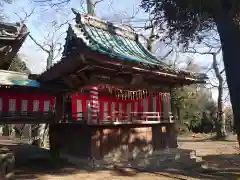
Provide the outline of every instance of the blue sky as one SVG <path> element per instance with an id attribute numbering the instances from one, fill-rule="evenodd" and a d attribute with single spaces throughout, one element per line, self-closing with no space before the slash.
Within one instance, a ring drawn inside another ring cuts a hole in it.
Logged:
<path id="1" fill-rule="evenodd" d="M 74 18 L 74 14 L 71 12 L 71 8 L 75 8 L 81 10 L 79 11 L 84 11 L 86 7 L 85 4 L 85 0 L 73 0 L 68 4 L 61 7 L 57 10 L 50 9 L 45 7 L 40 7 L 33 3 L 29 3 L 29 0 L 15 0 L 14 4 L 6 5 L 4 10 L 9 22 L 18 22 L 20 17 L 25 17 L 24 12 L 25 11 L 28 13 L 35 8 L 35 12 L 29 17 L 26 23 L 32 36 L 40 43 L 48 42 L 51 38 L 46 38 L 49 32 L 53 32 L 51 22 L 54 20 L 58 25 Z M 135 17 L 135 21 L 138 21 L 131 24 L 138 27 L 144 25 L 143 19 L 147 19 L 148 15 L 138 8 L 141 0 L 105 0 L 98 4 L 96 12 L 97 16 L 106 20 L 117 21 L 118 23 L 121 19 L 125 19 L 129 17 L 138 12 Z M 46 54 L 29 38 L 28 38 L 19 52 L 26 62 L 32 73 L 40 73 L 45 70 L 46 64 Z M 212 61 L 211 56 L 193 55 L 187 55 L 194 59 L 194 63 L 195 63 L 203 67 L 210 67 L 211 61 Z M 64 39 L 66 36 L 65 32 L 66 32 L 68 26 L 66 23 L 61 29 L 55 32 L 55 36 L 60 36 L 59 42 L 64 43 Z M 215 100 L 217 96 L 216 90 L 212 90 L 214 98 Z M 164 46 L 161 46 L 160 52 L 165 52 Z M 211 72 L 208 76 L 212 77 Z M 147 34 L 142 31 L 139 32 Z M 81 2 L 84 4 L 81 6 Z M 69 21 L 70 24 L 73 21 Z"/>
<path id="2" fill-rule="evenodd" d="M 80 4 L 81 0 L 72 0 L 69 4 L 65 5 L 57 12 L 51 9 L 44 11 L 45 7 L 37 7 L 34 14 L 29 17 L 26 23 L 32 36 L 39 42 L 42 43 L 44 42 L 44 38 L 51 30 L 51 26 L 50 22 L 54 20 L 60 24 L 65 22 L 67 20 L 71 20 L 74 16 L 71 10 L 72 6 L 77 9 L 82 10 Z M 132 15 L 133 12 L 137 10 L 136 8 L 139 4 L 139 0 L 121 0 L 121 4 L 116 0 L 110 1 L 106 0 L 98 4 L 96 13 L 98 17 L 106 19 L 118 19 L 121 17 Z M 46 56 L 42 50 L 34 44 L 29 37 L 24 44 L 20 51 L 21 55 L 25 57 L 27 64 L 33 73 L 38 73 L 42 72 L 45 68 L 46 64 Z M 14 22 L 19 21 L 19 17 L 25 17 L 23 10 L 29 13 L 37 5 L 29 2 L 29 0 L 15 0 L 14 4 L 6 5 L 4 9 L 5 13 L 8 17 L 7 21 Z M 61 28 L 61 30 L 56 34 L 60 34 L 67 30 L 67 24 Z M 143 13 L 138 13 L 138 18 L 146 18 Z M 60 42 L 64 43 L 65 34 L 63 34 Z"/>

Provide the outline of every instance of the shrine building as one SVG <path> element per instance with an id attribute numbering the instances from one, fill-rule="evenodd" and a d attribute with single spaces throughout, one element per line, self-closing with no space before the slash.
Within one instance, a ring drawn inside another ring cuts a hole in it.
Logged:
<path id="1" fill-rule="evenodd" d="M 200 83 L 205 83 L 206 75 L 172 68 L 146 49 L 140 41 L 141 35 L 127 29 L 85 14 L 74 11 L 76 16 L 75 23 L 69 25 L 63 53 L 61 60 L 39 75 L 31 75 L 1 70 L 0 75 L 0 100 L 1 123 L 49 123 L 50 150 L 70 154 L 81 158 L 102 159 L 113 156 L 119 159 L 130 159 L 135 157 L 137 153 L 148 153 L 167 148 L 177 148 L 177 132 L 175 127 L 176 117 L 172 112 L 173 106 L 171 95 L 172 89 L 183 86 Z"/>

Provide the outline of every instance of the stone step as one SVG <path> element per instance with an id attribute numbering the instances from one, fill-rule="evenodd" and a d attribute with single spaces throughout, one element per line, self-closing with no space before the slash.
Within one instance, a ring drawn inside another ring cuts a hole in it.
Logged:
<path id="1" fill-rule="evenodd" d="M 134 158 L 126 159 L 118 159 L 117 161 L 108 157 L 102 160 L 88 159 L 82 159 L 66 154 L 62 154 L 62 157 L 66 159 L 71 163 L 75 164 L 76 165 L 83 165 L 88 166 L 92 168 L 101 168 L 105 167 L 110 168 L 115 166 L 126 167 L 130 167 L 143 170 L 146 169 L 150 170 L 166 168 L 170 168 L 179 167 L 186 168 L 195 164 L 198 157 L 194 156 L 195 152 L 183 150 L 171 149 L 170 150 L 158 151 L 153 152 L 150 154 L 145 154 L 145 156 L 140 156 L 140 155 Z"/>

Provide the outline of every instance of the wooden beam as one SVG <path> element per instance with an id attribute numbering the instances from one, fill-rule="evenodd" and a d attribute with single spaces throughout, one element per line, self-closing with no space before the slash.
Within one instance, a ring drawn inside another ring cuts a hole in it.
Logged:
<path id="1" fill-rule="evenodd" d="M 139 74 L 136 74 L 132 76 L 132 79 L 130 84 L 132 85 L 137 84 L 138 84 L 143 80 L 143 76 Z"/>
<path id="2" fill-rule="evenodd" d="M 82 83 L 81 82 L 80 79 L 74 74 L 70 75 L 72 82 L 73 80 L 77 87 L 78 86 Z"/>
<path id="3" fill-rule="evenodd" d="M 200 80 L 200 81 L 194 78 L 188 77 L 189 76 L 184 76 L 184 78 L 180 77 L 178 73 L 167 72 L 158 68 L 154 68 L 146 69 L 140 66 L 135 63 L 128 62 L 116 59 L 113 60 L 113 58 L 107 56 L 107 55 L 94 52 L 87 50 L 85 50 L 84 53 L 86 57 L 91 58 L 91 61 L 95 63 L 101 64 L 103 66 L 111 65 L 117 67 L 121 66 L 122 67 L 126 69 L 128 69 L 132 72 L 138 73 L 149 74 L 153 75 L 157 78 L 161 77 L 165 77 L 169 79 L 175 79 L 178 81 L 183 81 L 183 83 L 188 82 L 192 84 L 197 83 L 204 83 L 204 82 Z"/>
<path id="4" fill-rule="evenodd" d="M 71 81 L 69 75 L 68 77 L 64 77 L 63 79 L 64 83 L 65 83 L 71 88 L 75 88 L 76 86 L 77 85 L 72 82 L 74 81 Z"/>
<path id="5" fill-rule="evenodd" d="M 136 70 L 132 70 L 128 68 L 120 68 L 122 69 L 122 73 L 118 71 L 114 70 L 114 68 L 119 68 L 116 66 L 114 66 L 110 64 L 97 64 L 99 65 L 94 65 L 92 66 L 96 69 L 91 71 L 87 73 L 92 74 L 97 74 L 105 76 L 118 77 L 125 78 L 124 76 L 129 74 L 129 76 L 137 75 L 141 75 L 142 77 L 138 79 L 139 78 L 134 77 L 135 80 L 130 81 L 132 82 L 127 82 L 133 84 L 140 83 L 145 80 L 145 81 L 149 82 L 149 80 L 152 81 L 156 81 L 158 85 L 160 81 L 160 83 L 171 84 L 177 84 L 180 82 L 183 84 L 190 84 L 194 83 L 190 80 L 184 79 L 180 79 L 176 77 L 162 76 L 157 75 L 150 72 L 140 71 Z M 93 60 L 94 64 L 98 62 Z M 107 68 L 102 66 L 108 66 Z M 137 80 L 138 82 L 133 82 Z"/>
<path id="6" fill-rule="evenodd" d="M 86 72 L 82 72 L 78 74 L 84 82 L 87 82 L 85 83 L 89 82 L 89 79 L 85 73 Z"/>
<path id="7" fill-rule="evenodd" d="M 135 84 L 133 85 L 129 83 L 124 82 L 120 83 L 119 82 L 103 80 L 99 80 L 94 78 L 92 78 L 90 82 L 88 84 L 84 84 L 84 88 L 85 87 L 93 85 L 104 84 L 108 84 L 116 87 L 129 89 L 129 88 L 134 89 L 149 89 L 147 88 L 151 87 L 151 89 L 155 89 L 156 90 L 160 88 L 159 86 L 149 86 L 149 84 L 143 83 L 142 83 L 135 85 Z"/>

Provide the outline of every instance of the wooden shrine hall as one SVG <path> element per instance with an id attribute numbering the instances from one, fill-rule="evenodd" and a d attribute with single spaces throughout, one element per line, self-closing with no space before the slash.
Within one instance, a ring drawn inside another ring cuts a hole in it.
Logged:
<path id="1" fill-rule="evenodd" d="M 54 152 L 61 152 L 68 153 L 83 158 L 103 159 L 117 154 L 119 158 L 132 158 L 135 151 L 147 153 L 154 150 L 177 147 L 176 134 L 174 123 L 175 119 L 172 113 L 171 90 L 176 87 L 198 83 L 205 83 L 206 75 L 171 68 L 146 49 L 140 42 L 140 35 L 132 31 L 87 15 L 78 13 L 74 10 L 76 17 L 76 22 L 70 25 L 67 31 L 67 35 L 63 53 L 62 59 L 40 75 L 30 75 L 27 81 L 34 81 L 36 84 L 30 88 L 35 90 L 29 91 L 23 99 L 16 99 L 17 105 L 11 105 L 25 111 L 34 111 L 51 112 L 52 116 L 44 123 L 49 123 L 50 149 Z M 24 89 L 22 84 L 13 84 L 11 88 L 16 87 Z M 8 108 L 4 107 L 1 109 L 13 109 L 10 105 L 13 101 L 8 100 Z"/>
<path id="2" fill-rule="evenodd" d="M 76 23 L 69 25 L 62 59 L 40 75 L 37 79 L 41 84 L 50 84 L 63 87 L 63 91 L 56 96 L 55 118 L 56 122 L 62 121 L 64 123 L 59 123 L 53 124 L 50 128 L 50 141 L 53 148 L 84 158 L 88 157 L 96 159 L 102 159 L 113 156 L 118 155 L 118 158 L 131 158 L 136 149 L 140 152 L 144 152 L 166 148 L 177 148 L 176 133 L 174 122 L 174 117 L 171 111 L 171 89 L 175 87 L 197 83 L 204 83 L 206 78 L 206 74 L 200 74 L 179 70 L 175 70 L 171 68 L 146 49 L 139 41 L 140 35 L 111 23 L 74 11 L 76 15 Z M 67 119 L 79 123 L 72 123 L 64 122 L 63 114 L 67 115 Z"/>

